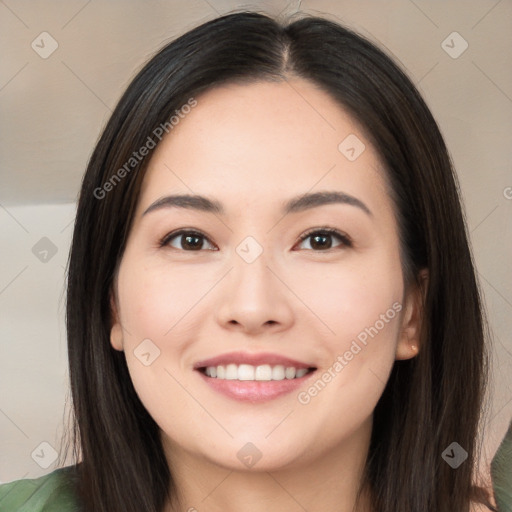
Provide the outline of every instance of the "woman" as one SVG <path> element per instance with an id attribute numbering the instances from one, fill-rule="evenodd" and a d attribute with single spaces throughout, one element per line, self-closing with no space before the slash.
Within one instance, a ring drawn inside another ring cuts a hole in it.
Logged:
<path id="1" fill-rule="evenodd" d="M 492 498 L 475 486 L 477 433 L 485 384 L 486 357 L 482 311 L 456 183 L 445 144 L 433 117 L 410 80 L 382 51 L 354 32 L 323 18 L 307 17 L 285 25 L 255 12 L 227 15 L 197 27 L 163 48 L 136 76 L 121 99 L 96 146 L 82 184 L 69 262 L 67 316 L 70 374 L 76 424 L 74 446 L 78 464 L 53 473 L 53 481 L 17 487 L 46 506 L 97 511 L 306 510 L 310 511 L 405 512 L 493 510 Z"/>

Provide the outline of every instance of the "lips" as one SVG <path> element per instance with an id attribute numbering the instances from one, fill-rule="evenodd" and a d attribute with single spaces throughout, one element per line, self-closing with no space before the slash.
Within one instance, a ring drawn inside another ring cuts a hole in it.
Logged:
<path id="1" fill-rule="evenodd" d="M 201 370 L 207 367 L 218 366 L 225 366 L 229 364 L 235 364 L 237 365 L 246 364 L 254 366 L 267 365 L 275 366 L 276 365 L 281 365 L 285 367 L 293 367 L 297 369 L 317 369 L 314 365 L 307 362 L 301 361 L 277 354 L 265 352 L 261 353 L 252 353 L 237 351 L 239 352 L 232 352 L 196 362 L 193 366 L 194 370 Z"/>
<path id="2" fill-rule="evenodd" d="M 317 368 L 313 364 L 284 356 L 279 354 L 267 352 L 253 353 L 236 351 L 199 361 L 194 364 L 194 369 L 198 374 L 203 382 L 213 390 L 231 399 L 241 402 L 264 403 L 289 394 L 303 385 L 311 378 Z"/>

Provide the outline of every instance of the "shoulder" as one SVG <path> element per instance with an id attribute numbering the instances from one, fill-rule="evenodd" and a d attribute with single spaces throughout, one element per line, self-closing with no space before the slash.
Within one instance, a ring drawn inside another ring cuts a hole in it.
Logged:
<path id="1" fill-rule="evenodd" d="M 0 485 L 0 511 L 7 512 L 74 512 L 79 510 L 74 488 L 74 478 L 76 471 L 76 466 L 60 468 L 47 475 L 33 479 L 23 479 Z"/>

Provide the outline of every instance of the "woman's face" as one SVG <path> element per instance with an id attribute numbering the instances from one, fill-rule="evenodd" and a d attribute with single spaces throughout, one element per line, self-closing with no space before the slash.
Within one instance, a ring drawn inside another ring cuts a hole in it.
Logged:
<path id="1" fill-rule="evenodd" d="M 111 334 L 112 347 L 124 351 L 133 384 L 143 404 L 160 427 L 167 453 L 181 452 L 224 467 L 268 470 L 309 464 L 317 458 L 368 443 L 373 410 L 385 386 L 395 359 L 413 358 L 418 326 L 415 296 L 404 289 L 399 253 L 397 224 L 378 155 L 355 122 L 328 95 L 304 80 L 225 86 L 206 92 L 154 150 L 142 188 L 135 216 L 115 284 L 114 322 Z M 207 199 L 174 200 L 164 199 L 180 195 L 202 196 Z"/>

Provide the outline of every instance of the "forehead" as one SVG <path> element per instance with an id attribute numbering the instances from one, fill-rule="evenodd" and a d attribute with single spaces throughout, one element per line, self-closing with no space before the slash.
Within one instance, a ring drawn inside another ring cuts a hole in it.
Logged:
<path id="1" fill-rule="evenodd" d="M 374 195 L 373 201 L 388 201 L 384 176 L 377 153 L 366 138 L 358 123 L 330 96 L 308 81 L 296 79 L 291 81 L 225 85 L 208 91 L 195 98 L 198 104 L 184 115 L 157 147 L 150 161 L 139 197 L 139 211 L 158 197 L 172 192 L 195 193 L 218 197 L 223 203 L 243 206 L 248 199 L 269 205 L 276 194 L 280 199 L 314 190 L 333 188 L 354 195 Z M 347 158 L 347 145 L 344 141 L 361 153 L 355 160 Z"/>

